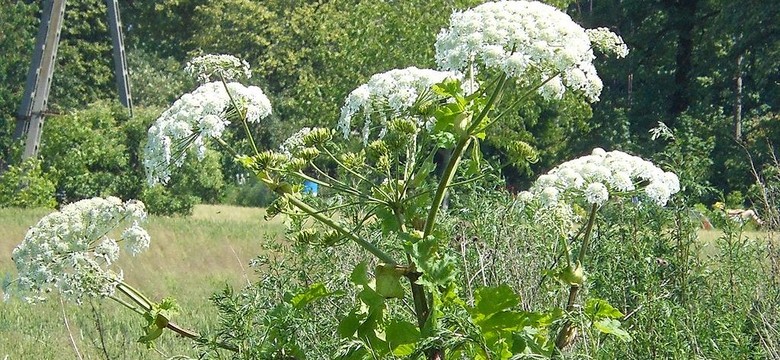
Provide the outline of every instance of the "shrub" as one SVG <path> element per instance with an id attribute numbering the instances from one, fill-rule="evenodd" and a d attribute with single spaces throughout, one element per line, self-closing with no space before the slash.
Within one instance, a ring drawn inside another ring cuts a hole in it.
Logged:
<path id="1" fill-rule="evenodd" d="M 36 207 L 53 208 L 56 204 L 54 196 L 55 188 L 54 183 L 45 177 L 41 169 L 41 162 L 36 159 L 28 159 L 18 166 L 10 166 L 5 172 L 0 175 L 0 207 L 21 207 L 32 208 Z"/>

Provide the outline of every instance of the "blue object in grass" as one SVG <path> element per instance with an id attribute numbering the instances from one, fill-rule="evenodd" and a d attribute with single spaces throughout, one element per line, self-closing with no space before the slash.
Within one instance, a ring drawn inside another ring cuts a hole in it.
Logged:
<path id="1" fill-rule="evenodd" d="M 309 194 L 316 197 L 318 193 L 318 184 L 308 180 L 305 180 L 303 184 L 303 193 L 305 194 Z"/>

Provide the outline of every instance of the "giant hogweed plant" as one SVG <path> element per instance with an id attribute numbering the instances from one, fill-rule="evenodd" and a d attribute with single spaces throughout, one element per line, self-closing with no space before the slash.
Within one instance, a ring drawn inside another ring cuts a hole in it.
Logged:
<path id="1" fill-rule="evenodd" d="M 508 284 L 478 289 L 465 299 L 460 290 L 458 266 L 446 232 L 440 226 L 442 205 L 447 193 L 483 177 L 486 170 L 479 145 L 490 133 L 491 126 L 535 93 L 552 102 L 570 92 L 596 102 L 603 86 L 593 65 L 594 50 L 623 57 L 628 50 L 619 37 L 605 29 L 585 30 L 555 8 L 536 2 L 510 1 L 489 3 L 452 15 L 450 26 L 439 33 L 436 43 L 437 70 L 409 68 L 379 73 L 349 94 L 336 128 L 303 128 L 276 149 L 258 149 L 250 131 L 273 111 L 261 89 L 235 82 L 233 77 L 249 74 L 247 63 L 223 56 L 197 57 L 187 67 L 203 84 L 178 100 L 150 127 L 145 162 L 150 183 L 165 183 L 187 155 L 202 158 L 211 145 L 232 155 L 239 164 L 279 196 L 267 213 L 287 217 L 291 238 L 314 247 L 335 247 L 349 241 L 364 250 L 369 259 L 356 265 L 350 275 L 356 304 L 333 331 L 344 340 L 338 358 L 510 359 L 530 356 L 559 357 L 585 327 L 629 341 L 630 336 L 620 325 L 621 313 L 604 300 L 583 298 L 589 243 L 600 207 L 608 201 L 642 201 L 662 207 L 679 188 L 677 177 L 640 158 L 620 152 L 595 149 L 593 154 L 559 165 L 518 196 L 519 207 L 532 221 L 544 219 L 557 225 L 549 230 L 561 241 L 561 266 L 550 273 L 559 279 L 567 294 L 558 308 L 530 311 L 519 307 L 519 297 Z M 114 299 L 147 319 L 140 341 L 151 345 L 166 327 L 209 346 L 235 352 L 238 359 L 254 350 L 228 336 L 208 338 L 177 326 L 170 319 L 176 306 L 169 299 L 156 304 L 107 268 L 119 253 L 115 241 L 108 239 L 106 231 L 71 231 L 44 218 L 13 254 L 20 271 L 20 283 L 39 295 L 55 290 L 65 293 L 84 285 L 84 295 Z M 284 336 L 279 324 L 287 323 L 313 302 L 337 294 L 316 283 L 289 297 L 268 313 L 285 321 L 267 320 L 269 340 L 251 345 L 265 350 L 252 353 L 265 358 L 305 358 L 302 348 Z M 511 149 L 517 163 L 535 162 L 537 154 L 529 144 L 519 142 Z M 245 132 L 248 150 L 230 143 L 225 136 L 230 131 Z M 304 192 L 304 181 L 320 185 L 322 197 L 316 198 Z M 52 230 L 46 237 L 57 240 L 43 251 L 40 229 Z M 99 209 L 85 209 L 81 221 L 104 216 Z M 71 279 L 90 279 L 82 284 Z"/>

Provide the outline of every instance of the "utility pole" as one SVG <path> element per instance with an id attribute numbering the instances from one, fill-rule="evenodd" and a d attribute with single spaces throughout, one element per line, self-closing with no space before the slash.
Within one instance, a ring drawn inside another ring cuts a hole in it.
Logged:
<path id="1" fill-rule="evenodd" d="M 13 139 L 20 139 L 25 136 L 25 149 L 22 156 L 23 160 L 37 155 L 39 148 L 53 75 L 56 58 L 65 12 L 66 0 L 44 0 L 42 15 L 31 64 L 28 72 L 23 99 L 17 114 L 17 121 Z M 132 117 L 132 103 L 125 51 L 121 29 L 121 23 L 118 5 L 118 0 L 106 0 L 108 11 L 108 20 L 112 39 L 116 81 L 121 103 L 128 108 Z"/>
<path id="2" fill-rule="evenodd" d="M 131 117 L 133 113 L 133 109 L 127 63 L 122 30 L 122 26 L 118 4 L 118 0 L 107 0 L 108 18 L 113 47 L 113 53 L 115 69 L 115 75 L 120 102 L 129 110 Z"/>
<path id="3" fill-rule="evenodd" d="M 23 159 L 35 156 L 38 152 L 44 119 L 44 112 L 47 108 L 48 96 L 50 91 L 65 9 L 65 0 L 45 0 L 41 21 L 38 32 L 31 65 L 28 72 L 24 95 L 19 111 L 14 137 L 18 139 L 26 135 L 25 148 L 23 155 Z"/>

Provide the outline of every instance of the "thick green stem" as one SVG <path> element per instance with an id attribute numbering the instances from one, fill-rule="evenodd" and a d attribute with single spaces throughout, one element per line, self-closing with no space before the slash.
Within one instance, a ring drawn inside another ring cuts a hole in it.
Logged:
<path id="1" fill-rule="evenodd" d="M 152 304 L 144 295 L 134 288 L 122 282 L 117 287 L 118 290 L 129 298 L 144 310 L 142 311 L 123 300 L 113 296 L 109 298 L 115 301 L 133 311 L 143 316 L 145 312 L 152 311 Z M 170 320 L 165 327 L 183 337 L 198 341 L 202 341 L 204 339 L 198 333 L 181 327 Z M 238 352 L 238 348 L 232 345 L 219 342 L 214 342 L 213 344 L 218 347 L 227 350 Z"/>
<path id="2" fill-rule="evenodd" d="M 583 239 L 583 243 L 580 249 L 578 257 L 578 261 L 582 264 L 584 260 L 588 248 L 593 227 L 595 223 L 595 219 L 598 207 L 595 203 L 592 207 L 587 225 Z"/>
<path id="3" fill-rule="evenodd" d="M 220 77 L 224 87 L 232 104 L 239 116 L 243 125 L 246 134 L 250 142 L 250 144 L 256 156 L 259 152 L 247 123 L 246 118 L 246 113 L 242 111 L 235 99 L 230 92 L 227 84 L 223 77 Z"/>
<path id="4" fill-rule="evenodd" d="M 456 171 L 464 153 L 471 140 L 471 136 L 464 136 L 457 144 L 444 171 L 443 175 L 435 194 L 426 220 L 423 237 L 426 238 L 431 234 L 434 228 L 436 217 L 443 201 L 446 190 L 454 177 Z"/>
<path id="5" fill-rule="evenodd" d="M 359 237 L 330 218 L 324 215 L 312 207 L 300 200 L 286 193 L 277 191 L 280 196 L 285 196 L 289 202 L 293 205 L 324 224 L 334 229 L 377 257 L 379 259 L 386 264 L 391 265 L 396 265 L 397 263 L 390 255 L 384 252 L 373 244 Z"/>
<path id="6" fill-rule="evenodd" d="M 472 122 L 465 134 L 462 135 L 451 155 L 436 191 L 426 221 L 424 231 L 424 237 L 429 236 L 433 231 L 437 214 L 442 203 L 447 189 L 449 187 L 464 153 L 471 140 L 471 134 L 481 123 L 487 116 L 491 109 L 498 99 L 506 84 L 507 76 L 502 74 L 493 92 L 482 110 Z"/>
<path id="7" fill-rule="evenodd" d="M 406 254 L 410 270 L 406 275 L 409 280 L 412 294 L 415 313 L 419 328 L 422 333 L 429 314 L 429 308 L 427 302 L 427 296 L 422 285 L 416 283 L 417 279 L 421 276 L 421 273 L 417 272 L 415 268 L 410 254 Z M 399 229 L 402 233 L 406 233 L 407 229 L 402 211 L 397 207 L 393 207 L 393 211 L 399 224 Z"/>
<path id="8" fill-rule="evenodd" d="M 556 338 L 556 350 L 553 354 L 554 357 L 565 347 L 571 343 L 576 338 L 576 328 L 571 320 L 567 320 L 560 330 Z M 583 241 L 578 256 L 578 264 L 576 265 L 582 266 L 589 244 L 598 206 L 594 204 L 591 209 L 588 222 L 583 237 Z M 574 309 L 574 305 L 581 286 L 582 285 L 572 285 L 570 288 L 566 307 L 566 311 L 570 312 Z"/>

